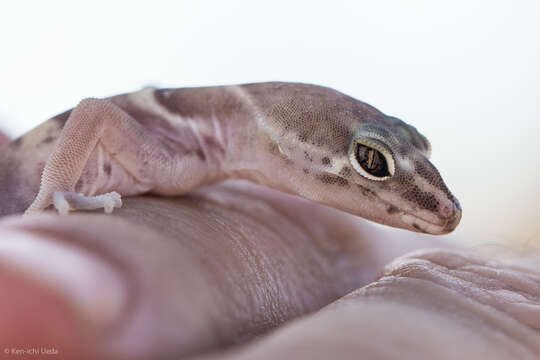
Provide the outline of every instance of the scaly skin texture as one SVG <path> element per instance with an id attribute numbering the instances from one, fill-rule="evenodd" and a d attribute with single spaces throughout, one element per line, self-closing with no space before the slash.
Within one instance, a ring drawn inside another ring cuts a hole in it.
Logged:
<path id="1" fill-rule="evenodd" d="M 35 174 L 43 170 L 39 192 L 26 214 L 39 212 L 52 204 L 54 192 L 68 193 L 75 192 L 90 196 L 114 191 L 124 195 L 134 195 L 148 192 L 164 195 L 180 195 L 206 184 L 229 178 L 242 178 L 334 207 L 386 225 L 435 234 L 450 233 L 457 225 L 461 217 L 460 204 L 447 188 L 436 169 L 428 160 L 430 146 L 426 138 L 413 127 L 395 118 L 387 116 L 370 106 L 332 89 L 313 85 L 290 83 L 262 83 L 233 86 L 173 89 L 147 89 L 102 100 L 86 99 L 69 113 L 49 120 L 49 125 L 31 132 L 6 147 L 0 165 L 4 167 L 24 163 L 24 169 L 17 170 L 16 178 L 26 175 L 27 185 L 15 195 L 8 212 L 18 212 L 36 192 Z M 359 173 L 354 163 L 355 145 L 360 138 L 379 145 L 395 166 L 392 176 L 382 181 L 369 179 Z M 40 154 L 51 154 L 44 168 L 41 161 L 26 161 L 40 147 Z"/>

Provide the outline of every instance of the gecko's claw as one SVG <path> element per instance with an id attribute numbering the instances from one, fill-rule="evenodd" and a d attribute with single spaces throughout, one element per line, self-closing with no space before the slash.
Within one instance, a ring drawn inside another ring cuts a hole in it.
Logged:
<path id="1" fill-rule="evenodd" d="M 53 203 L 58 212 L 63 215 L 67 215 L 70 210 L 92 210 L 104 208 L 105 213 L 109 214 L 113 212 L 114 208 L 120 208 L 122 205 L 121 195 L 115 192 L 112 192 L 100 195 L 89 197 L 79 194 L 71 192 L 55 192 L 53 196 Z"/>

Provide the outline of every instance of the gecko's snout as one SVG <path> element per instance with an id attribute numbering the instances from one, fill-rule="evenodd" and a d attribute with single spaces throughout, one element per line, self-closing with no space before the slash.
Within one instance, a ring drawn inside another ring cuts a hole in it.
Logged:
<path id="1" fill-rule="evenodd" d="M 424 218 L 404 212 L 401 213 L 401 221 L 407 225 L 406 229 L 436 235 L 448 234 L 454 230 L 460 222 L 462 214 L 462 210 L 459 202 L 455 197 L 451 196 L 446 202 L 439 207 L 436 212 L 431 213 L 433 216 L 429 218 L 428 217 Z"/>
<path id="2" fill-rule="evenodd" d="M 462 210 L 459 201 L 454 197 L 450 198 L 450 203 L 442 207 L 439 212 L 441 217 L 447 221 L 443 229 L 443 233 L 448 233 L 454 230 L 459 223 L 461 219 L 462 214 Z"/>
<path id="3" fill-rule="evenodd" d="M 461 212 L 461 207 L 459 201 L 454 197 L 453 196 L 451 200 L 450 198 L 450 203 L 446 205 L 441 207 L 440 211 L 440 215 L 444 218 L 446 219 L 451 218 L 455 216 L 457 212 Z"/>

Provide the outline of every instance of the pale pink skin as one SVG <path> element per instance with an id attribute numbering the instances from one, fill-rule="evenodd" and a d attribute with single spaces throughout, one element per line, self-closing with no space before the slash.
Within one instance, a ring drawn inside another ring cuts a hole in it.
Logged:
<path id="1" fill-rule="evenodd" d="M 491 260 L 470 250 L 445 248 L 422 250 L 392 261 L 397 256 L 411 250 L 441 243 L 426 235 L 377 229 L 353 216 L 294 197 L 243 182 L 218 185 L 181 198 L 138 197 L 127 199 L 124 207 L 115 211 L 115 215 L 77 213 L 63 218 L 50 214 L 24 218 L 13 217 L 0 221 L 0 289 L 0 338 L 6 346 L 32 347 L 46 344 L 59 350 L 58 359 L 180 358 L 188 354 L 215 359 L 359 359 L 532 359 L 540 357 L 540 269 L 537 261 L 529 266 L 526 258 L 514 257 L 512 266 Z M 114 316 L 96 307 L 81 313 L 73 300 L 79 291 L 75 285 L 61 286 L 77 279 L 92 299 L 109 298 L 108 287 L 113 278 L 118 280 L 127 295 Z M 9 257 L 10 241 L 24 242 L 25 237 L 37 240 L 27 251 L 30 255 L 38 244 L 54 244 L 45 258 L 32 264 L 19 262 Z M 62 273 L 46 277 L 55 255 L 68 247 L 82 257 Z M 84 269 L 87 257 L 108 265 L 115 275 L 93 283 Z M 263 335 L 253 343 L 253 336 Z"/>

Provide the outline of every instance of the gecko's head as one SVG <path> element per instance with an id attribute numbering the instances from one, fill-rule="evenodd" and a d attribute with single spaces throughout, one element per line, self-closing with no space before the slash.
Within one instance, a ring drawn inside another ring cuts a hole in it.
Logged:
<path id="1" fill-rule="evenodd" d="M 429 141 L 413 127 L 396 118 L 384 116 L 373 122 L 362 122 L 353 133 L 347 152 L 347 159 L 352 171 L 348 180 L 354 183 L 359 197 L 368 204 L 369 208 L 361 207 L 366 213 L 361 215 L 386 224 L 411 230 L 433 234 L 444 234 L 453 231 L 461 219 L 461 208 L 459 202 L 449 191 L 437 170 L 428 159 L 432 150 Z"/>
<path id="2" fill-rule="evenodd" d="M 280 158 L 278 162 L 269 167 L 269 178 L 276 177 L 276 165 L 280 168 L 279 172 L 284 179 L 281 183 L 290 184 L 289 191 L 383 224 L 431 234 L 443 234 L 453 231 L 461 219 L 461 209 L 458 201 L 449 191 L 436 168 L 429 162 L 430 148 L 429 141 L 413 127 L 396 118 L 387 116 L 371 106 L 332 89 L 308 84 L 280 83 L 268 83 L 244 86 L 251 96 L 251 101 L 264 120 L 262 124 L 271 140 L 269 153 Z"/>

